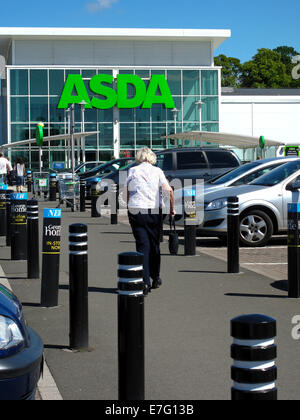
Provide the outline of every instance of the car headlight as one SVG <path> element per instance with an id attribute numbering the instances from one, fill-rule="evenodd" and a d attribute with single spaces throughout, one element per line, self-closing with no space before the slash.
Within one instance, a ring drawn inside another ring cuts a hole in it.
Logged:
<path id="1" fill-rule="evenodd" d="M 227 206 L 227 198 L 220 198 L 222 199 L 217 199 L 212 201 L 206 205 L 205 210 L 209 211 L 212 210 L 218 210 L 223 208 Z"/>
<path id="2" fill-rule="evenodd" d="M 4 351 L 9 350 L 15 347 L 19 347 L 19 345 L 24 344 L 24 338 L 17 324 L 13 320 L 9 318 L 4 316 L 0 316 L 0 352 Z"/>

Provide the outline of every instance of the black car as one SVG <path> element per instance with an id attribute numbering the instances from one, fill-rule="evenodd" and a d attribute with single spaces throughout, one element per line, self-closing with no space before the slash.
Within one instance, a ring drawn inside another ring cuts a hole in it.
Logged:
<path id="1" fill-rule="evenodd" d="M 113 172 L 117 172 L 120 168 L 125 166 L 129 163 L 131 163 L 133 159 L 131 158 L 119 158 L 121 159 L 116 159 L 105 163 L 98 166 L 87 172 L 78 174 L 80 178 L 81 179 L 85 179 L 95 177 L 101 177 L 105 174 L 109 174 Z"/>

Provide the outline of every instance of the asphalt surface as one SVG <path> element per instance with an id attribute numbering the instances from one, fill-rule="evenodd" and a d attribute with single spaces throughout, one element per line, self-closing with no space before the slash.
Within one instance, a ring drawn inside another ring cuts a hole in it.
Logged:
<path id="1" fill-rule="evenodd" d="M 287 279 L 284 270 L 278 275 L 278 267 L 269 266 L 268 276 L 260 274 L 242 264 L 240 274 L 227 274 L 227 265 L 224 259 L 226 249 L 217 242 L 199 241 L 198 256 L 185 258 L 182 245 L 178 256 L 169 256 L 167 238 L 161 246 L 163 286 L 145 298 L 146 383 L 146 400 L 229 400 L 231 387 L 230 370 L 231 365 L 230 348 L 232 341 L 230 334 L 230 320 L 241 314 L 260 313 L 274 317 L 278 324 L 278 335 L 276 340 L 278 347 L 278 381 L 279 399 L 300 400 L 300 342 L 292 338 L 292 318 L 300 313 L 300 300 L 287 298 Z M 117 321 L 117 257 L 120 252 L 136 250 L 134 240 L 128 224 L 110 225 L 108 218 L 92 219 L 89 213 L 73 213 L 68 209 L 63 209 L 62 247 L 60 269 L 59 307 L 48 309 L 40 307 L 41 280 L 27 280 L 26 275 L 26 261 L 10 261 L 10 249 L 4 246 L 4 237 L 0 243 L 0 263 L 14 291 L 21 301 L 28 324 L 40 334 L 44 343 L 46 362 L 64 400 L 116 400 L 118 396 Z M 90 351 L 73 353 L 69 348 L 69 308 L 68 225 L 80 222 L 88 225 L 89 251 L 89 315 Z M 44 205 L 51 208 L 51 203 L 40 203 L 40 216 Z M 284 267 L 284 251 L 280 261 Z M 245 250 L 251 256 L 254 250 Z M 272 277 L 272 269 L 278 276 Z"/>

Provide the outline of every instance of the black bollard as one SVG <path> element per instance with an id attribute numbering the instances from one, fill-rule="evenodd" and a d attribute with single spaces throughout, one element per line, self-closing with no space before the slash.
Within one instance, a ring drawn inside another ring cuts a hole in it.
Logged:
<path id="1" fill-rule="evenodd" d="M 32 186 L 33 182 L 32 177 L 32 171 L 29 171 L 28 169 L 27 174 L 27 189 L 28 193 L 31 193 L 32 191 Z"/>
<path id="2" fill-rule="evenodd" d="M 119 254 L 118 259 L 119 266 L 118 275 L 119 279 L 118 288 L 118 349 L 119 371 L 119 382 L 118 386 L 119 392 L 119 400 L 123 401 L 134 400 L 145 400 L 145 370 L 144 327 L 144 296 L 143 291 L 145 286 L 143 279 L 144 272 L 143 267 L 144 258 L 143 254 L 133 252 Z"/>
<path id="3" fill-rule="evenodd" d="M 84 180 L 80 180 L 80 212 L 85 212 L 86 210 L 86 184 Z"/>
<path id="4" fill-rule="evenodd" d="M 91 187 L 91 217 L 95 218 L 96 217 L 101 217 L 101 213 L 98 212 L 97 205 L 98 200 L 100 196 L 100 191 L 97 187 L 98 184 L 97 183 L 93 183 Z"/>
<path id="5" fill-rule="evenodd" d="M 11 245 L 11 202 L 10 195 L 15 192 L 12 190 L 7 190 L 6 193 L 6 246 L 10 247 Z"/>
<path id="6" fill-rule="evenodd" d="M 10 195 L 11 203 L 11 260 L 27 260 L 27 193 L 14 193 Z"/>
<path id="7" fill-rule="evenodd" d="M 40 275 L 39 268 L 39 218 L 38 201 L 34 199 L 28 201 L 27 206 L 27 279 L 38 279 Z"/>
<path id="8" fill-rule="evenodd" d="M 288 206 L 288 298 L 300 298 L 300 231 L 299 227 L 300 219 L 300 203 L 289 203 Z"/>
<path id="9" fill-rule="evenodd" d="M 110 186 L 110 196 L 111 216 L 111 225 L 117 225 L 118 223 L 118 217 L 119 201 L 118 186 L 117 184 L 113 184 L 111 185 Z"/>
<path id="10" fill-rule="evenodd" d="M 184 210 L 183 208 L 184 214 L 184 256 L 196 256 L 196 202 L 194 193 L 192 187 L 192 193 L 188 194 L 184 193 Z"/>
<path id="11" fill-rule="evenodd" d="M 70 348 L 74 350 L 88 350 L 89 346 L 88 298 L 88 247 L 87 226 L 83 224 L 74 224 L 69 227 L 69 255 L 70 299 Z"/>
<path id="12" fill-rule="evenodd" d="M 57 184 L 56 173 L 51 173 L 49 183 L 50 181 L 49 190 L 49 201 L 56 201 L 57 195 Z"/>
<path id="13" fill-rule="evenodd" d="M 276 321 L 268 316 L 257 314 L 245 315 L 236 318 L 231 321 L 231 335 L 234 340 L 231 349 L 231 357 L 235 360 L 231 370 L 231 378 L 234 382 L 231 395 L 233 401 L 244 400 L 277 400 L 277 390 L 275 382 L 277 378 L 277 370 L 274 359 L 277 357 L 277 346 L 273 343 L 276 336 Z"/>
<path id="14" fill-rule="evenodd" d="M 239 264 L 239 241 L 240 237 L 239 216 L 239 201 L 238 197 L 229 197 L 227 207 L 227 255 L 228 273 L 239 273 L 240 269 Z"/>
<path id="15" fill-rule="evenodd" d="M 41 295 L 41 305 L 45 307 L 54 307 L 58 306 L 59 275 L 60 252 L 61 244 L 61 209 L 44 209 L 43 226 L 43 241 L 42 264 Z"/>
<path id="16" fill-rule="evenodd" d="M 1 186 L 0 184 L 0 236 L 6 236 L 7 232 L 7 215 L 6 202 L 7 190 L 7 186 L 2 184 Z"/>

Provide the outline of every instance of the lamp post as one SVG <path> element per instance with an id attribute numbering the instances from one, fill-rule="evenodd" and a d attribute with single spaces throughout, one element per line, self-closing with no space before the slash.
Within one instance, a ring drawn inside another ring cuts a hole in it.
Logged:
<path id="1" fill-rule="evenodd" d="M 199 119 L 200 133 L 202 130 L 202 105 L 204 105 L 204 101 L 203 103 L 200 99 L 199 101 L 197 101 L 194 103 L 198 106 L 199 114 Z M 200 137 L 200 148 L 202 144 L 201 136 Z"/>
<path id="2" fill-rule="evenodd" d="M 85 127 L 85 105 L 87 104 L 83 99 L 83 101 L 79 103 L 79 104 L 81 108 L 81 132 L 84 133 Z M 81 139 L 82 160 L 83 164 L 84 163 L 86 162 L 85 149 L 85 139 L 84 135 Z"/>

